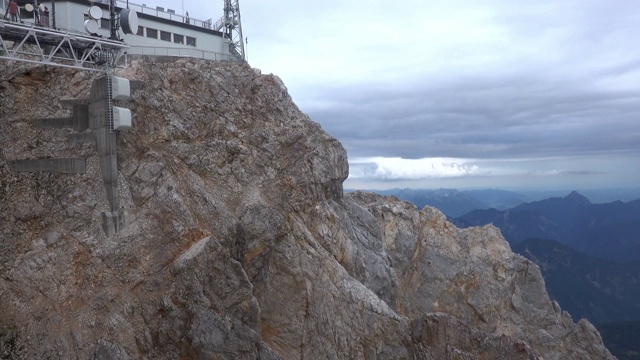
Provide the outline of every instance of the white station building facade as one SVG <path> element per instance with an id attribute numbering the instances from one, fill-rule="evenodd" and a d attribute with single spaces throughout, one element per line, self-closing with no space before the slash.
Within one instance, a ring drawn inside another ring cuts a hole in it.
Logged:
<path id="1" fill-rule="evenodd" d="M 202 20 L 176 13 L 174 9 L 158 7 L 149 7 L 144 4 L 136 4 L 125 1 L 115 1 L 115 13 L 120 14 L 122 10 L 129 9 L 137 14 L 137 33 L 128 35 L 118 30 L 119 37 L 131 47 L 127 53 L 137 55 L 193 57 L 211 60 L 237 60 L 230 53 L 229 41 L 221 31 L 215 30 L 216 26 L 211 20 Z M 86 0 L 56 0 L 54 5 L 49 1 L 38 1 L 38 20 L 34 14 L 34 2 L 17 0 L 20 10 L 20 21 L 25 24 L 33 23 L 39 26 L 54 27 L 53 17 L 55 5 L 55 29 L 86 34 L 92 32 L 105 38 L 110 38 L 110 17 L 109 0 L 90 2 Z M 0 0 L 3 15 L 8 6 L 10 0 Z"/>

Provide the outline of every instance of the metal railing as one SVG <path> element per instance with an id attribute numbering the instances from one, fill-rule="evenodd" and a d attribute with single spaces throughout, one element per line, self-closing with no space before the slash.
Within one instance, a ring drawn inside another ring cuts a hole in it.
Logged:
<path id="1" fill-rule="evenodd" d="M 178 57 L 186 57 L 217 61 L 238 61 L 235 57 L 229 54 L 193 49 L 182 48 L 162 47 L 136 46 L 130 46 L 127 54 L 134 55 L 161 56 Z"/>
<path id="2" fill-rule="evenodd" d="M 201 20 L 189 17 L 172 12 L 168 11 L 169 9 L 148 7 L 145 5 L 141 5 L 128 2 L 128 7 L 134 10 L 138 13 L 146 14 L 155 16 L 161 18 L 172 20 L 177 22 L 186 23 L 197 26 L 209 29 L 212 29 L 213 24 L 211 19 L 205 20 Z M 116 0 L 116 6 L 122 8 L 127 8 L 127 1 L 120 1 Z"/>

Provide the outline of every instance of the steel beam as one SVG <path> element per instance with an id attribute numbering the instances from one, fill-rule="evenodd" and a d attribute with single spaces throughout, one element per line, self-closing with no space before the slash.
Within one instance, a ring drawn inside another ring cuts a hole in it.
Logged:
<path id="1" fill-rule="evenodd" d="M 5 20 L 0 20 L 0 59 L 10 60 L 89 70 L 104 72 L 103 65 L 108 64 L 111 68 L 126 67 L 126 61 L 122 58 L 129 48 L 127 44 L 121 41 L 102 38 L 85 34 L 58 30 L 27 24 L 16 23 Z"/>

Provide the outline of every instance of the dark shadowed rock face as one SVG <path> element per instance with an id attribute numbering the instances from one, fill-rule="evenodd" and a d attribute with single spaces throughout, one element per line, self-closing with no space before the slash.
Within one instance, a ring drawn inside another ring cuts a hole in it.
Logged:
<path id="1" fill-rule="evenodd" d="M 0 188 L 0 351 L 16 358 L 172 359 L 179 358 L 222 359 L 250 358 L 271 359 L 321 358 L 524 359 L 611 358 L 594 327 L 584 320 L 576 324 L 549 300 L 537 266 L 512 253 L 496 227 L 457 229 L 435 208 L 420 210 L 396 199 L 361 193 L 342 196 L 342 183 L 348 175 L 347 156 L 342 146 L 296 108 L 279 78 L 261 75 L 244 65 L 183 60 L 159 64 L 135 62 L 120 74 L 144 84 L 126 105 L 134 111 L 134 129 L 118 135 L 120 202 L 137 214 L 134 222 L 111 238 L 102 231 L 100 213 L 108 208 L 94 144 L 68 143 L 69 129 L 35 129 L 30 119 L 68 116 L 58 100 L 87 97 L 92 74 L 66 70 L 17 66 L 1 75 Z M 87 174 L 11 173 L 7 162 L 38 157 L 87 157 Z"/>

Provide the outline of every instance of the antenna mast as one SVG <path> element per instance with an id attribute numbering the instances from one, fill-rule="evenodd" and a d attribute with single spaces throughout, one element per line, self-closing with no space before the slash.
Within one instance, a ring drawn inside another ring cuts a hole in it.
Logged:
<path id="1" fill-rule="evenodd" d="M 242 32 L 239 4 L 239 0 L 224 0 L 223 31 L 224 36 L 229 42 L 229 50 L 231 54 L 240 60 L 246 61 L 244 47 L 244 40 Z"/>

